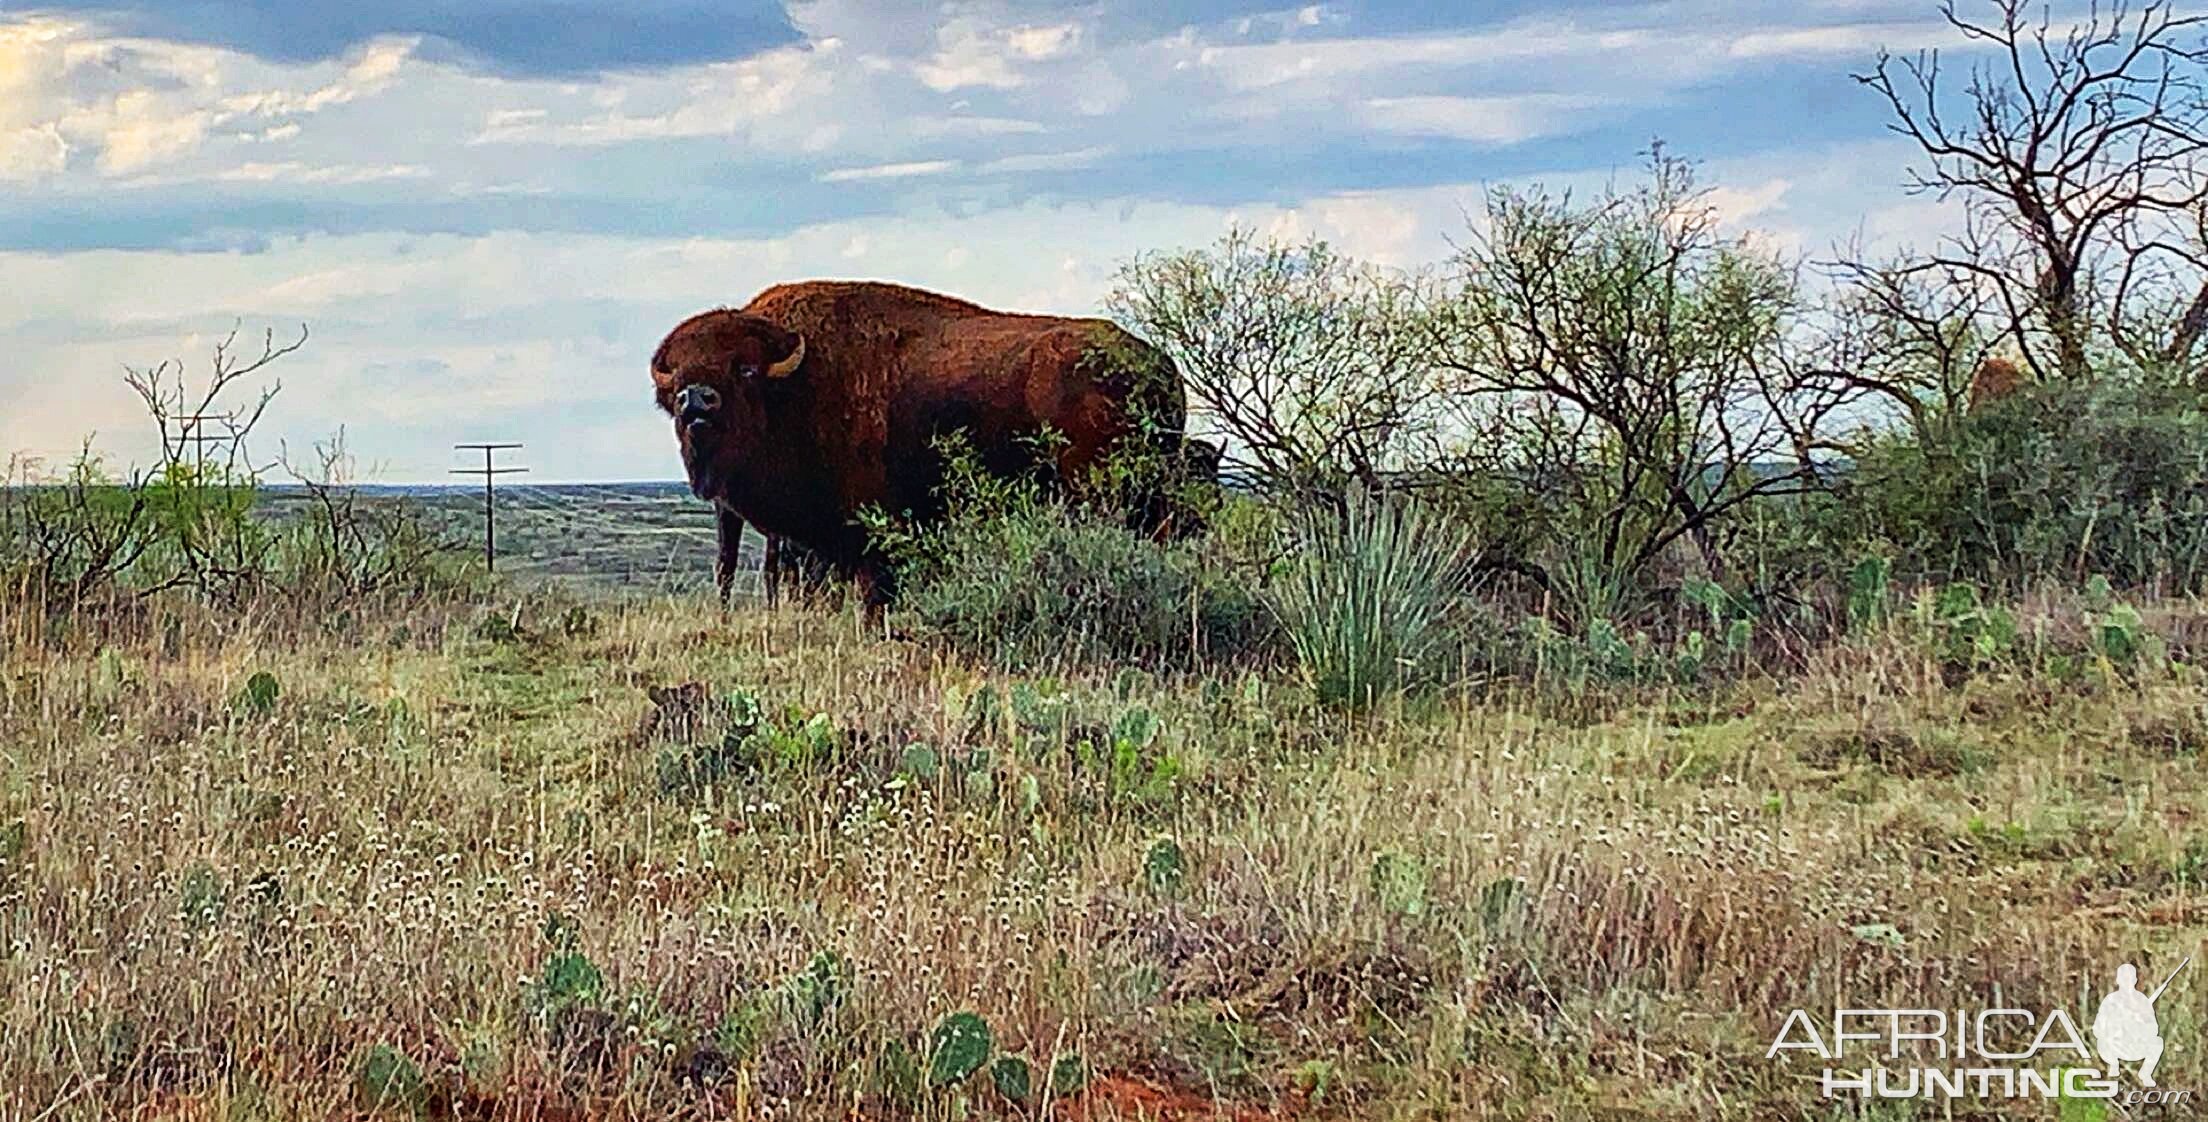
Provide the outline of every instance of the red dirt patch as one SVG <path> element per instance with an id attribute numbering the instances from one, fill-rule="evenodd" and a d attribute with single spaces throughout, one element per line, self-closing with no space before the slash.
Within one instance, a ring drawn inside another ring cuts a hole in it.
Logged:
<path id="1" fill-rule="evenodd" d="M 1222 1119 L 1234 1122 L 1284 1122 L 1286 1115 L 1269 1113 L 1257 1108 L 1219 1102 L 1188 1092 L 1162 1088 L 1147 1081 L 1121 1076 L 1101 1076 L 1068 1105 L 1066 1117 L 1076 1122 L 1191 1122 Z"/>

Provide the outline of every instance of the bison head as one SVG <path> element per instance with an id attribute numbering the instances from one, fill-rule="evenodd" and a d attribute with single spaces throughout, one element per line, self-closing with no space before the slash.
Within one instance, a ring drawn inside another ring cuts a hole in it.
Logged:
<path id="1" fill-rule="evenodd" d="M 805 359 L 805 339 L 762 317 L 724 309 L 691 318 L 668 335 L 653 358 L 652 373 L 658 405 L 673 418 L 691 488 L 702 498 L 715 500 L 748 448 L 769 430 L 767 416 L 769 386 L 794 374 Z"/>

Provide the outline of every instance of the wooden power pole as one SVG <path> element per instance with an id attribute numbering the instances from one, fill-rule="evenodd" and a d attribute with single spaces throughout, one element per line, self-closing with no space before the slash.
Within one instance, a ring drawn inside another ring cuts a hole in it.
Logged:
<path id="1" fill-rule="evenodd" d="M 452 469 L 452 474 L 481 475 L 484 481 L 485 556 L 487 572 L 495 572 L 495 512 L 494 483 L 497 476 L 527 472 L 529 468 L 493 466 L 496 452 L 523 448 L 521 443 L 464 443 L 454 445 L 456 450 L 482 451 L 484 464 L 482 468 Z"/>

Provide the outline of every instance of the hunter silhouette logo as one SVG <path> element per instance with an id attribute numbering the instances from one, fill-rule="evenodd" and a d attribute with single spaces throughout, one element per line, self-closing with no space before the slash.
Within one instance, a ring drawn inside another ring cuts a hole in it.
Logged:
<path id="1" fill-rule="evenodd" d="M 2137 968 L 2129 962 L 2119 966 L 2116 975 L 2116 989 L 2108 993 L 2101 1001 L 2092 1025 L 2099 1058 L 2103 1060 L 2105 1073 L 2112 1077 L 2120 1075 L 2122 1063 L 2137 1063 L 2136 1076 L 2141 1087 L 2155 1088 L 2153 1074 L 2164 1048 L 2154 1004 L 2191 961 L 2190 955 L 2150 994 L 2142 994 L 2137 987 Z"/>

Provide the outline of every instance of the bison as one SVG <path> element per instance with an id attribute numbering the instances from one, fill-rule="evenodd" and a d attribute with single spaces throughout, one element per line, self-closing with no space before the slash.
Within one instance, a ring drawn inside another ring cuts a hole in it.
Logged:
<path id="1" fill-rule="evenodd" d="M 2014 362 L 2001 356 L 1987 357 L 1976 370 L 1968 390 L 1966 412 L 1974 413 L 2012 395 L 2026 383 L 2026 377 L 2022 369 Z"/>
<path id="2" fill-rule="evenodd" d="M 742 308 L 703 312 L 678 325 L 651 359 L 657 403 L 673 420 L 690 486 L 718 512 L 718 585 L 725 600 L 733 574 L 742 527 L 747 520 L 769 539 L 766 591 L 773 597 L 781 559 L 799 545 L 841 576 L 856 579 L 872 604 L 887 596 L 886 576 L 858 516 L 870 507 L 923 520 L 941 515 L 944 435 L 962 432 L 982 470 L 1005 477 L 1045 467 L 1044 475 L 1075 484 L 1115 449 L 1142 445 L 1168 463 L 1182 460 L 1185 401 L 1179 377 L 1163 354 L 1108 321 L 992 311 L 952 297 L 891 284 L 823 281 L 772 286 Z"/>

